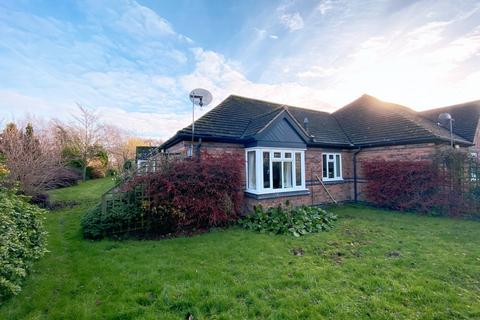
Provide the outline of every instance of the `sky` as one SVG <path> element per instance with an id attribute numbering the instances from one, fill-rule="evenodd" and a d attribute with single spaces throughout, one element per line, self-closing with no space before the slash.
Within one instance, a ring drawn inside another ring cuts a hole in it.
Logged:
<path id="1" fill-rule="evenodd" d="M 187 94 L 197 86 L 211 91 L 214 97 L 213 104 L 195 111 L 198 118 L 229 95 L 234 94 L 297 106 L 332 112 L 365 93 L 420 110 L 480 99 L 480 1 L 416 1 L 402 0 L 394 1 L 292 0 L 288 1 L 158 0 L 82 0 L 76 1 L 0 0 L 0 122 L 18 120 L 25 117 L 70 119 L 77 103 L 96 110 L 104 121 L 118 126 L 135 135 L 166 139 L 191 122 L 192 107 Z"/>

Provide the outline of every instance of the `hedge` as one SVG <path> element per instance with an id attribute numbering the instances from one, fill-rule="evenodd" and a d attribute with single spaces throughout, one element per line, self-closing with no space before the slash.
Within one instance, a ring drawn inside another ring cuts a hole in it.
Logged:
<path id="1" fill-rule="evenodd" d="M 43 224 L 44 215 L 45 211 L 36 206 L 29 203 L 27 198 L 22 196 L 16 195 L 14 191 L 5 189 L 0 186 L 0 301 L 5 300 L 9 296 L 18 294 L 21 290 L 22 283 L 34 261 L 40 258 L 46 251 L 46 234 Z"/>

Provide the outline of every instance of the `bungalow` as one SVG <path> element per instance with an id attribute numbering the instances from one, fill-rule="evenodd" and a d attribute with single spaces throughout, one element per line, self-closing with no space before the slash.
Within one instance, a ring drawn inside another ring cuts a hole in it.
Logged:
<path id="1" fill-rule="evenodd" d="M 364 181 L 361 163 L 370 159 L 401 160 L 429 160 L 438 148 L 448 148 L 450 144 L 450 132 L 436 124 L 438 113 L 449 111 L 455 120 L 453 139 L 456 147 L 478 149 L 479 139 L 478 121 L 480 114 L 480 101 L 418 113 L 401 105 L 381 101 L 371 96 L 364 95 L 333 113 L 289 106 L 232 95 L 195 122 L 195 149 L 214 153 L 231 153 L 245 159 L 245 208 L 258 204 L 270 206 L 289 200 L 295 205 L 307 204 L 312 205 L 336 201 L 362 200 Z M 164 152 L 187 153 L 191 145 L 192 134 L 191 125 L 178 132 L 160 147 Z"/>

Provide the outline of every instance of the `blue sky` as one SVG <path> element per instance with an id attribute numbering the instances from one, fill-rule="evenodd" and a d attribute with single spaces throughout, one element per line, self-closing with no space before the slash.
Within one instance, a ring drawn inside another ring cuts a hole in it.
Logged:
<path id="1" fill-rule="evenodd" d="M 480 99 L 480 3 L 476 1 L 346 1 L 338 0 L 298 1 L 192 1 L 117 0 L 113 1 L 51 1 L 1 0 L 0 8 L 0 121 L 19 120 L 26 115 L 34 117 L 68 119 L 78 103 L 97 109 L 105 121 L 120 126 L 133 134 L 165 139 L 189 122 L 191 115 L 188 92 L 197 86 L 208 89 L 215 95 L 212 107 L 231 93 L 315 109 L 333 111 L 365 93 L 409 106 L 417 110 Z"/>

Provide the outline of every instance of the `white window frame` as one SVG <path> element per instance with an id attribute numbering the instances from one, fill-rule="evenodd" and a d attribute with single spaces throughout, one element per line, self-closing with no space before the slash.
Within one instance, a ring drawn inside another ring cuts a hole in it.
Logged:
<path id="1" fill-rule="evenodd" d="M 292 149 L 279 148 L 254 147 L 245 149 L 245 175 L 246 179 L 245 191 L 255 194 L 266 194 L 308 190 L 305 183 L 305 149 L 290 148 Z M 283 186 L 284 176 L 283 163 L 288 161 L 292 163 L 292 187 L 286 188 L 284 187 L 276 189 L 273 188 L 273 177 L 272 162 L 278 161 L 282 162 L 281 171 L 281 182 Z M 248 152 L 252 151 L 255 151 L 256 189 L 250 189 L 248 185 Z M 270 179 L 269 188 L 264 188 L 263 165 L 263 152 L 269 152 Z M 296 153 L 299 153 L 301 158 L 301 184 L 297 186 L 296 177 L 296 163 L 295 159 Z M 281 158 L 273 158 L 274 152 L 281 152 Z M 291 153 L 291 158 L 285 158 L 285 153 Z"/>
<path id="2" fill-rule="evenodd" d="M 339 153 L 327 152 L 329 153 L 322 153 L 322 181 L 342 181 L 343 179 L 343 174 L 342 155 L 343 154 Z M 329 158 L 329 156 L 333 156 L 333 161 L 334 173 L 337 172 L 336 156 L 338 155 L 340 160 L 339 162 L 340 168 L 338 168 L 339 172 L 339 177 L 329 178 L 328 175 L 328 163 L 327 166 L 327 176 L 326 178 L 323 174 L 323 169 L 325 164 L 323 160 L 324 155 L 326 156 L 327 162 L 327 163 L 332 161 Z"/>

